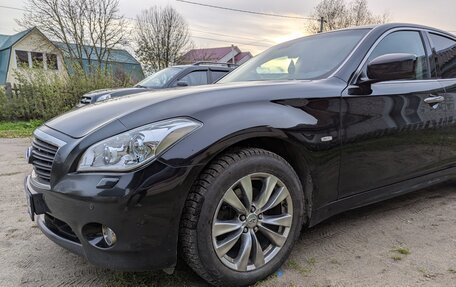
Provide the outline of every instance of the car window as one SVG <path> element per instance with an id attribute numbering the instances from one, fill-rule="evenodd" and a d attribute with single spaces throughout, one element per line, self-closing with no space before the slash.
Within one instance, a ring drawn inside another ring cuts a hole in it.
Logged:
<path id="1" fill-rule="evenodd" d="M 142 81 L 137 84 L 136 87 L 157 88 L 164 88 L 168 84 L 170 80 L 180 72 L 182 71 L 182 68 L 176 67 L 170 67 L 159 71 L 151 75 Z"/>
<path id="2" fill-rule="evenodd" d="M 442 78 L 456 78 L 456 41 L 446 37 L 430 33 L 430 37 L 434 47 L 437 58 L 438 64 L 440 68 L 440 74 Z"/>
<path id="3" fill-rule="evenodd" d="M 290 41 L 271 48 L 259 55 L 251 59 L 221 79 L 219 83 L 246 81 L 290 80 L 305 80 L 325 78 L 338 68 L 349 55 L 357 45 L 369 31 L 369 29 L 352 29 L 319 34 L 310 36 L 295 40 Z"/>
<path id="4" fill-rule="evenodd" d="M 204 85 L 208 84 L 207 71 L 195 71 L 186 75 L 177 81 L 182 82 L 186 82 L 188 86 L 191 86 Z M 173 84 L 175 85 L 173 86 L 177 86 L 177 82 Z"/>
<path id="5" fill-rule="evenodd" d="M 295 65 L 296 61 L 300 58 L 279 57 L 270 60 L 258 67 L 257 66 L 256 72 L 259 74 L 267 75 L 268 74 L 280 74 L 284 75 L 295 72 Z"/>
<path id="6" fill-rule="evenodd" d="M 383 39 L 380 42 L 374 49 L 368 59 L 367 63 L 382 55 L 394 53 L 402 53 L 413 54 L 417 56 L 417 63 L 415 79 L 429 79 L 428 60 L 420 33 L 416 31 L 397 31 L 399 32 L 394 32 L 388 35 Z"/>
<path id="7" fill-rule="evenodd" d="M 212 75 L 212 82 L 214 83 L 223 77 L 228 73 L 230 72 L 226 71 L 215 71 L 213 70 L 211 71 Z"/>

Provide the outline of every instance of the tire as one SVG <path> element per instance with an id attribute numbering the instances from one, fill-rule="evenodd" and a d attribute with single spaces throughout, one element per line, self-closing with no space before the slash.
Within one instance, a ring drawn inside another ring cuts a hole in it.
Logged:
<path id="1" fill-rule="evenodd" d="M 180 226 L 180 242 L 184 259 L 191 268 L 204 279 L 215 286 L 244 286 L 252 284 L 267 277 L 278 269 L 288 257 L 303 225 L 304 203 L 304 195 L 301 183 L 293 168 L 281 157 L 271 152 L 256 148 L 244 148 L 230 151 L 216 158 L 201 174 L 193 186 L 186 201 Z M 235 196 L 241 201 L 242 207 L 234 197 Z M 235 239 L 237 243 L 229 249 Z"/>

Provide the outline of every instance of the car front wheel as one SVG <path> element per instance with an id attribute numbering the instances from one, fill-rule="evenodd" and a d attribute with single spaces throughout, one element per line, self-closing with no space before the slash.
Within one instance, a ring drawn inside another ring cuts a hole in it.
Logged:
<path id="1" fill-rule="evenodd" d="M 287 258 L 300 231 L 303 221 L 304 201 L 302 187 L 298 177 L 293 169 L 283 158 L 269 151 L 253 148 L 246 148 L 226 153 L 213 161 L 196 182 L 186 201 L 181 228 L 180 240 L 186 262 L 204 279 L 216 286 L 245 286 L 267 277 L 280 267 Z"/>

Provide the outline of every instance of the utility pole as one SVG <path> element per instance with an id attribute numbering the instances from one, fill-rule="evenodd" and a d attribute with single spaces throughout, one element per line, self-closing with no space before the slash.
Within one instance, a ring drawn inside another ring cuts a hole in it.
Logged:
<path id="1" fill-rule="evenodd" d="M 324 21 L 325 23 L 324 17 L 321 17 L 320 20 L 320 29 L 319 33 L 322 33 L 324 29 Z"/>

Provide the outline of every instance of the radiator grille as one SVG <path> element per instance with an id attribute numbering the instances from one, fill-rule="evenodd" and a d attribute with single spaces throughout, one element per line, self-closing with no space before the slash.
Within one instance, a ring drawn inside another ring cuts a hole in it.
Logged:
<path id="1" fill-rule="evenodd" d="M 48 183 L 50 182 L 52 165 L 57 151 L 59 147 L 39 139 L 35 137 L 32 143 L 32 152 L 31 157 L 34 171 L 38 179 L 43 182 Z"/>

